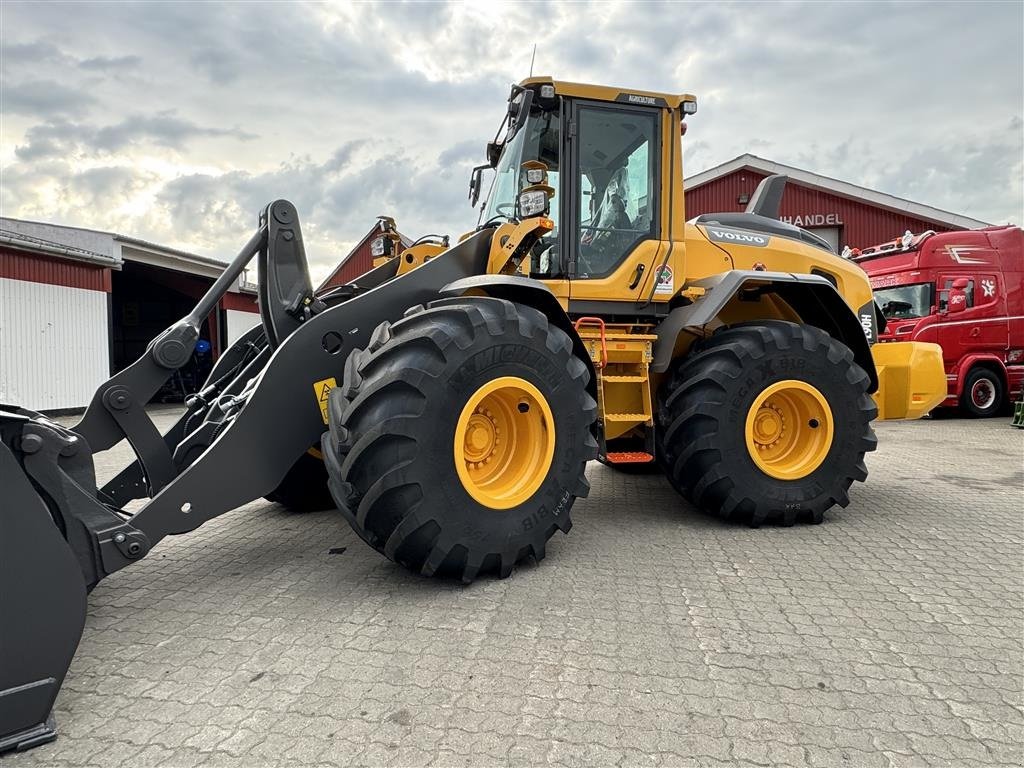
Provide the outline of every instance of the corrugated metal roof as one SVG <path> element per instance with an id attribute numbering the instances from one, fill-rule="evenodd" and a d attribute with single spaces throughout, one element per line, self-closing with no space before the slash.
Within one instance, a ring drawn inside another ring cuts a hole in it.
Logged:
<path id="1" fill-rule="evenodd" d="M 0 242 L 14 249 L 35 252 L 42 252 L 46 254 L 113 268 L 120 269 L 122 263 L 117 258 L 90 250 L 71 245 L 66 245 L 46 239 L 0 227 Z"/>
<path id="2" fill-rule="evenodd" d="M 986 222 L 926 205 L 812 172 L 766 159 L 747 153 L 705 171 L 686 178 L 684 182 L 684 190 L 690 191 L 742 169 L 749 169 L 769 175 L 774 174 L 785 174 L 798 183 L 918 219 L 944 224 L 952 228 L 973 229 L 992 226 Z"/>

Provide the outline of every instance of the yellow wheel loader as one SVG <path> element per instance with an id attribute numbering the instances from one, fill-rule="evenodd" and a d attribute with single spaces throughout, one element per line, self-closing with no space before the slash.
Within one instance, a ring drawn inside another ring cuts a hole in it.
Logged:
<path id="1" fill-rule="evenodd" d="M 939 348 L 929 344 L 873 344 L 882 322 L 865 275 L 813 234 L 776 220 L 784 178 L 766 179 L 746 210 L 685 220 L 681 144 L 684 118 L 697 110 L 694 97 L 531 79 L 513 87 L 503 125 L 471 179 L 470 196 L 477 205 L 487 169 L 495 173 L 477 228 L 451 247 L 429 241 L 394 254 L 349 284 L 318 295 L 311 288 L 297 211 L 282 199 L 265 206 L 256 232 L 191 313 L 155 338 L 141 358 L 99 387 L 79 424 L 68 429 L 27 408 L 0 405 L 0 751 L 32 747 L 56 736 L 51 709 L 83 631 L 86 593 L 106 576 L 143 558 L 166 535 L 183 533 L 265 494 L 302 508 L 322 497 L 325 482 L 342 515 L 368 544 L 409 569 L 468 580 L 486 572 L 506 577 L 521 558 L 544 558 L 546 542 L 556 530 L 569 531 L 572 502 L 588 493 L 585 464 L 595 458 L 612 467 L 656 466 L 695 507 L 748 524 L 820 522 L 828 507 L 848 504 L 851 482 L 865 479 L 864 454 L 876 447 L 871 425 L 880 404 L 885 418 L 918 418 L 943 399 L 945 383 Z M 190 357 L 204 319 L 252 258 L 257 259 L 261 321 L 222 356 L 177 423 L 161 435 L 144 410 L 150 398 Z M 111 480 L 98 487 L 92 458 L 126 438 L 138 458 Z"/>

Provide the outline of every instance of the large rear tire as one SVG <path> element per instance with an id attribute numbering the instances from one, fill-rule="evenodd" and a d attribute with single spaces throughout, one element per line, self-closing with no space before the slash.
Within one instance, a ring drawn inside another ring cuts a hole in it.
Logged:
<path id="1" fill-rule="evenodd" d="M 696 506 L 729 519 L 741 520 L 754 525 L 769 521 L 790 525 L 798 521 L 821 522 L 825 511 L 836 504 L 847 507 L 851 482 L 866 480 L 865 452 L 876 449 L 876 439 L 870 424 L 878 411 L 867 390 L 870 381 L 848 347 L 815 327 L 779 321 L 764 321 L 725 328 L 700 344 L 678 364 L 658 394 L 659 458 L 672 485 Z"/>
<path id="2" fill-rule="evenodd" d="M 352 354 L 346 364 L 343 385 L 330 393 L 329 430 L 322 443 L 332 493 L 341 511 L 359 535 L 388 558 L 425 575 L 454 575 L 469 583 L 480 573 L 496 571 L 504 578 L 521 559 L 543 559 L 546 543 L 556 530 L 569 531 L 571 504 L 590 490 L 583 471 L 598 449 L 590 428 L 596 417 L 596 403 L 588 393 L 589 369 L 574 353 L 570 337 L 534 308 L 482 297 L 445 300 L 411 310 L 398 322 L 377 327 L 366 350 Z"/>

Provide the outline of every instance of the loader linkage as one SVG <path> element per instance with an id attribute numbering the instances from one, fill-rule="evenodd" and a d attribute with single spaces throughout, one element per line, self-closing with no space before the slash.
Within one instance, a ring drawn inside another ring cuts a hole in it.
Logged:
<path id="1" fill-rule="evenodd" d="M 318 297 L 313 294 L 295 208 L 284 200 L 266 206 L 257 231 L 190 314 L 163 332 L 139 359 L 99 387 L 81 421 L 70 430 L 33 411 L 0 404 L 0 483 L 4 496 L 0 522 L 0 704 L 0 752 L 29 748 L 56 736 L 51 710 L 82 633 L 86 593 L 105 577 L 144 557 L 165 535 L 188 532 L 216 516 L 274 491 L 292 467 L 327 429 L 314 385 L 339 380 L 350 351 L 365 345 L 377 324 L 398 318 L 407 307 L 433 300 L 447 284 L 484 271 L 490 230 L 482 231 L 418 269 L 396 277 L 397 263 L 385 263 L 346 286 Z M 170 376 L 190 359 L 202 322 L 254 256 L 258 258 L 261 325 L 244 334 L 218 361 L 203 388 L 187 401 L 187 410 L 163 436 L 145 413 L 146 404 Z M 101 488 L 97 488 L 92 453 L 108 449 L 126 438 L 138 458 Z M 149 498 L 132 514 L 123 510 L 128 501 Z"/>

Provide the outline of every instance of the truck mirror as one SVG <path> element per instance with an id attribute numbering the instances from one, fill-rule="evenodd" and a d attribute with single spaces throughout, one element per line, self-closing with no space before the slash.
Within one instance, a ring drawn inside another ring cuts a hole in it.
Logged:
<path id="1" fill-rule="evenodd" d="M 965 278 L 959 278 L 954 280 L 952 284 L 952 288 L 960 290 L 966 290 L 969 284 L 969 280 Z"/>

